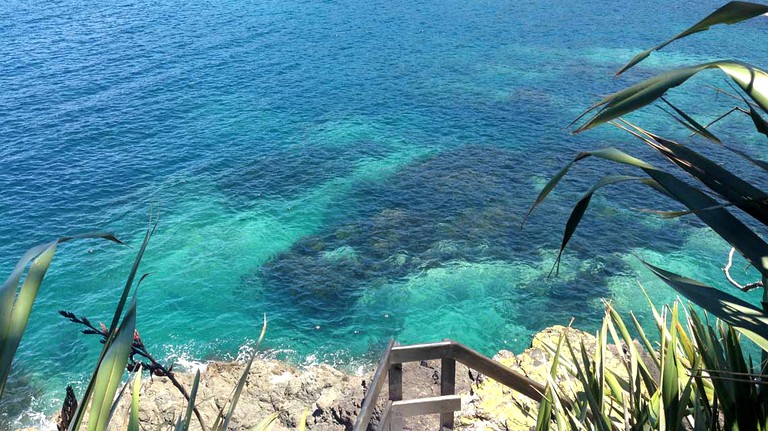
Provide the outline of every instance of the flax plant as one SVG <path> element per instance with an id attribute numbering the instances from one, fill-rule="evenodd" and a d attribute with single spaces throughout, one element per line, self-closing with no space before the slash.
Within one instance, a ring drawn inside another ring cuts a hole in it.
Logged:
<path id="1" fill-rule="evenodd" d="M 719 320 L 712 324 L 701 318 L 693 308 L 683 312 L 677 302 L 658 311 L 648 299 L 654 315 L 659 343 L 652 343 L 632 312 L 630 326 L 639 336 L 639 340 L 634 340 L 620 314 L 607 303 L 602 327 L 597 333 L 595 346 L 573 345 L 563 332 L 557 347 L 547 346 L 554 359 L 545 397 L 542 401 L 536 431 L 555 430 L 560 431 L 586 429 L 601 430 L 768 430 L 767 380 L 756 363 L 743 352 L 739 333 L 733 327 Z M 623 352 L 619 369 L 605 367 L 606 351 L 610 346 L 617 352 Z M 566 373 L 580 384 L 568 391 L 554 381 L 559 371 Z M 559 403 L 560 398 L 573 400 L 568 406 Z"/>
<path id="2" fill-rule="evenodd" d="M 76 239 L 99 238 L 121 243 L 112 233 L 92 233 L 88 234 L 65 237 L 30 248 L 18 262 L 11 273 L 0 288 L 0 398 L 4 392 L 5 384 L 10 373 L 13 360 L 29 320 L 33 305 L 46 273 L 50 266 L 59 244 Z"/>
<path id="3" fill-rule="evenodd" d="M 601 99 L 575 120 L 587 119 L 575 129 L 576 134 L 607 123 L 622 129 L 660 154 L 672 164 L 672 169 L 657 166 L 612 147 L 580 153 L 546 184 L 530 210 L 540 205 L 570 170 L 585 158 L 596 158 L 632 167 L 640 173 L 636 176 L 610 175 L 599 180 L 575 205 L 567 222 L 554 271 L 558 269 L 560 258 L 586 212 L 593 194 L 605 186 L 631 181 L 640 182 L 684 206 L 683 211 L 654 211 L 665 217 L 696 216 L 732 246 L 725 271 L 729 284 L 742 290 L 763 289 L 763 299 L 760 306 L 753 305 L 725 291 L 643 262 L 648 269 L 679 293 L 717 318 L 713 325 L 690 309 L 681 320 L 679 306 L 665 307 L 660 314 L 651 303 L 660 342 L 653 346 L 632 314 L 632 323 L 643 344 L 636 346 L 619 314 L 608 306 L 593 358 L 587 355 L 584 346 L 567 345 L 565 353 L 553 348 L 560 364 L 565 364 L 584 389 L 581 393 L 569 394 L 579 401 L 567 406 L 559 404 L 557 395 L 562 391 L 550 378 L 547 401 L 543 402 L 538 429 L 629 429 L 768 430 L 768 261 L 768 243 L 763 239 L 768 225 L 768 194 L 758 186 L 687 146 L 656 134 L 620 117 L 657 101 L 661 102 L 663 110 L 692 133 L 730 152 L 759 174 L 768 173 L 768 164 L 738 147 L 725 142 L 713 133 L 709 126 L 734 113 L 747 115 L 757 133 L 768 136 L 768 124 L 763 117 L 768 111 L 768 74 L 757 66 L 734 60 L 721 60 L 676 69 L 648 79 Z M 704 126 L 663 96 L 695 75 L 706 70 L 718 70 L 730 79 L 733 92 L 722 91 L 741 104 Z M 705 31 L 714 25 L 733 24 L 768 14 L 768 5 L 734 1 L 726 4 L 691 27 L 670 39 L 639 54 L 617 72 L 617 76 L 629 70 L 653 53 L 682 38 Z M 759 281 L 745 285 L 737 283 L 728 272 L 736 251 L 759 273 Z M 610 340 L 625 351 L 625 378 L 604 367 L 604 352 Z M 742 335 L 762 348 L 762 361 L 753 361 L 742 351 Z M 691 182 L 679 177 L 680 172 L 696 181 Z M 641 347 L 649 355 L 640 355 Z"/>
<path id="4" fill-rule="evenodd" d="M 730 283 L 743 290 L 763 288 L 763 299 L 760 307 L 748 303 L 727 292 L 643 262 L 646 267 L 679 293 L 725 322 L 768 352 L 768 291 L 765 287 L 768 279 L 768 243 L 763 239 L 768 225 L 768 194 L 756 185 L 685 145 L 663 137 L 620 118 L 655 101 L 662 102 L 673 119 L 695 134 L 742 158 L 746 165 L 764 175 L 768 170 L 768 163 L 751 156 L 745 151 L 724 142 L 709 129 L 663 97 L 669 90 L 682 84 L 697 73 L 708 70 L 720 70 L 730 79 L 737 94 L 728 93 L 742 104 L 728 112 L 746 114 L 758 133 L 768 136 L 768 124 L 762 116 L 768 112 L 768 73 L 755 66 L 735 60 L 722 60 L 676 69 L 648 79 L 601 99 L 581 115 L 574 123 L 591 114 L 574 132 L 579 133 L 606 123 L 624 130 L 660 154 L 672 164 L 672 169 L 656 166 L 613 147 L 581 152 L 546 184 L 533 205 L 531 211 L 542 203 L 555 187 L 576 164 L 588 158 L 596 158 L 632 167 L 640 173 L 636 176 L 610 175 L 601 179 L 576 203 L 567 222 L 556 264 L 557 269 L 564 250 L 577 229 L 595 192 L 606 186 L 629 181 L 640 182 L 684 206 L 683 211 L 655 211 L 665 217 L 696 216 L 725 240 L 737 252 L 759 273 L 759 281 L 743 287 L 728 276 Z M 622 74 L 654 52 L 677 40 L 706 30 L 715 25 L 736 23 L 768 14 L 768 5 L 745 2 L 729 2 L 696 24 L 669 40 L 637 55 L 616 74 Z M 697 181 L 693 183 L 678 177 L 681 172 Z M 768 353 L 762 358 L 768 363 Z"/>
<path id="5" fill-rule="evenodd" d="M 141 382 L 141 365 L 134 360 L 136 336 L 137 292 L 139 286 L 148 274 L 138 276 L 140 263 L 153 233 L 157 226 L 157 219 L 150 218 L 150 222 L 116 305 L 110 326 L 102 331 L 95 330 L 85 318 L 76 318 L 74 314 L 65 312 L 60 314 L 76 323 L 86 324 L 89 328 L 85 333 L 97 333 L 102 336 L 103 347 L 86 389 L 79 403 L 72 388 L 68 387 L 59 428 L 68 431 L 81 431 L 85 421 L 85 412 L 88 411 L 87 431 L 105 431 L 109 425 L 121 396 L 129 385 L 127 381 L 118 395 L 118 390 L 127 368 L 136 372 L 131 387 L 131 399 L 126 431 L 139 431 L 139 405 Z M 93 233 L 62 238 L 31 248 L 19 261 L 9 277 L 0 288 L 0 393 L 1 397 L 17 349 L 28 322 L 32 306 L 56 251 L 58 244 L 75 239 L 100 238 L 124 244 L 111 233 Z M 266 333 L 267 324 L 266 315 L 256 347 L 228 401 L 220 410 L 212 425 L 209 429 L 198 414 L 199 426 L 205 431 L 224 431 L 228 429 L 258 349 Z M 179 417 L 174 427 L 175 431 L 189 431 L 200 380 L 199 370 L 195 377 L 184 415 Z M 279 414 L 274 413 L 262 421 L 251 431 L 269 431 L 274 425 Z M 141 349 L 140 354 L 152 360 L 150 365 L 158 365 L 146 351 Z M 306 422 L 306 411 L 299 424 L 299 430 L 303 430 Z"/>

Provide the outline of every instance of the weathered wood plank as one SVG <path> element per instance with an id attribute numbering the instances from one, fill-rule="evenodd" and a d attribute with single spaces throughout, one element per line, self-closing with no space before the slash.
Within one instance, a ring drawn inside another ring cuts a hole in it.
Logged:
<path id="1" fill-rule="evenodd" d="M 361 407 L 360 412 L 353 428 L 356 431 L 366 431 L 375 407 L 376 403 L 384 382 L 384 377 L 388 370 L 390 363 L 391 352 L 395 341 L 390 341 L 385 351 L 373 377 Z"/>
<path id="2" fill-rule="evenodd" d="M 399 363 L 438 359 L 451 356 L 451 349 L 454 342 L 443 342 L 424 344 L 419 344 L 404 346 L 397 346 L 392 349 L 392 363 Z"/>
<path id="3" fill-rule="evenodd" d="M 387 402 L 381 416 L 378 429 L 382 431 L 386 430 L 390 430 L 391 421 L 393 412 L 392 405 L 393 404 L 391 401 L 387 401 Z M 361 430 L 364 431 L 366 430 Z"/>
<path id="4" fill-rule="evenodd" d="M 389 399 L 394 401 L 403 399 L 403 367 L 401 363 L 394 363 L 390 365 L 388 374 L 389 376 Z"/>
<path id="5" fill-rule="evenodd" d="M 463 345 L 456 343 L 453 350 L 455 359 L 463 364 L 532 399 L 538 401 L 542 399 L 542 395 L 545 391 L 545 386 L 507 367 L 502 364 L 484 356 L 477 352 Z"/>
<path id="6" fill-rule="evenodd" d="M 455 394 L 456 362 L 454 358 L 443 358 L 441 361 L 441 395 L 446 396 Z M 440 422 L 441 430 L 452 430 L 454 427 L 454 412 L 444 412 L 440 414 Z"/>
<path id="7" fill-rule="evenodd" d="M 446 396 L 442 396 L 405 400 L 392 402 L 392 410 L 403 417 L 450 412 L 461 410 L 461 397 L 458 395 L 450 395 Z"/>
<path id="8" fill-rule="evenodd" d="M 455 377 L 457 361 L 536 401 L 540 401 L 545 390 L 543 385 L 457 342 L 446 340 L 442 342 L 404 346 L 397 346 L 391 341 L 380 362 L 365 398 L 353 430 L 358 431 L 366 431 L 383 384 L 385 375 L 389 375 L 389 389 L 390 397 L 377 430 L 401 431 L 404 417 L 426 414 L 440 414 L 440 426 L 443 431 L 454 428 L 454 412 L 461 409 L 461 397 L 455 394 Z M 402 362 L 441 359 L 441 396 L 411 400 L 402 400 L 403 377 L 402 372 Z M 564 398 L 560 400 L 565 404 L 570 404 L 570 400 Z"/>

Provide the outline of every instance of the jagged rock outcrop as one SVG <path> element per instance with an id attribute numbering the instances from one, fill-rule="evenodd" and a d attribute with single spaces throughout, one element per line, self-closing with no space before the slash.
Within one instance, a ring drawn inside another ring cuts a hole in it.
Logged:
<path id="1" fill-rule="evenodd" d="M 230 425 L 231 430 L 249 430 L 274 411 L 279 413 L 274 431 L 295 430 L 305 410 L 307 411 L 307 429 L 320 431 L 351 430 L 369 386 L 373 369 L 364 376 L 351 375 L 327 365 L 298 368 L 277 360 L 255 360 L 250 371 L 247 383 L 240 397 Z M 140 421 L 144 430 L 168 430 L 186 406 L 184 398 L 167 378 L 155 378 L 143 380 L 140 395 Z M 230 397 L 244 369 L 244 365 L 236 363 L 210 363 L 202 373 L 197 398 L 198 409 L 207 425 L 212 424 L 218 412 Z M 404 398 L 415 398 L 439 395 L 440 369 L 438 361 L 427 361 L 420 363 L 404 364 Z M 125 430 L 130 400 L 127 393 L 120 403 L 110 426 L 111 430 Z M 468 369 L 457 366 L 457 391 L 469 393 L 471 383 Z M 419 417 L 410 419 L 407 424 L 410 429 L 435 428 L 437 418 Z M 177 373 L 177 378 L 187 389 L 192 386 L 193 374 Z M 380 398 L 382 402 L 388 398 L 386 384 Z M 200 430 L 199 424 L 193 416 L 192 430 Z M 378 410 L 371 423 L 377 424 Z"/>
<path id="2" fill-rule="evenodd" d="M 252 367 L 231 422 L 231 428 L 235 430 L 250 430 L 264 418 L 275 412 L 280 412 L 275 430 L 295 429 L 304 411 L 308 410 L 308 428 L 320 431 L 344 429 L 352 423 L 356 417 L 360 402 L 364 396 L 363 377 L 352 376 L 326 365 L 311 366 L 303 370 L 275 360 L 256 360 Z M 183 411 L 185 404 L 184 398 L 168 380 L 163 378 L 156 378 L 143 384 L 140 401 L 140 420 L 147 430 L 167 429 Z M 202 374 L 197 396 L 197 407 L 206 423 L 210 425 L 230 397 L 244 369 L 244 365 L 233 363 L 210 363 Z M 128 407 L 126 399 L 118 409 L 116 414 L 118 418 L 126 416 Z M 193 375 L 189 374 L 179 378 L 186 387 L 191 387 Z M 201 429 L 194 418 L 192 429 Z"/>
<path id="3" fill-rule="evenodd" d="M 370 385 L 373 368 L 364 376 L 351 375 L 327 365 L 298 368 L 276 360 L 255 360 L 231 423 L 232 430 L 250 430 L 264 418 L 279 411 L 275 431 L 296 429 L 303 412 L 307 411 L 307 429 L 321 431 L 349 430 L 357 417 L 364 396 Z M 528 430 L 534 428 L 539 404 L 494 381 L 457 364 L 456 389 L 462 396 L 462 411 L 457 414 L 456 428 L 467 431 Z M 168 430 L 187 405 L 184 398 L 168 379 L 155 377 L 142 382 L 140 405 L 140 421 L 144 430 Z M 203 371 L 198 394 L 198 408 L 206 423 L 210 425 L 218 412 L 230 397 L 244 369 L 244 365 L 235 363 L 210 363 Z M 535 380 L 544 382 L 551 368 L 552 358 L 550 346 L 555 347 L 564 327 L 558 326 L 546 329 L 535 335 L 530 348 L 518 355 L 505 351 L 499 352 L 493 359 Z M 440 366 L 438 361 L 404 364 L 403 395 L 407 399 L 440 395 Z M 416 430 L 437 429 L 437 415 L 407 419 L 405 429 Z M 127 421 L 129 396 L 125 396 L 116 411 L 111 429 L 123 430 Z M 596 342 L 591 334 L 568 328 L 568 336 L 573 346 L 580 346 L 582 342 L 591 350 Z M 606 365 L 621 373 L 623 352 L 612 345 L 607 351 Z M 560 374 L 556 380 L 569 393 L 580 390 L 577 382 Z M 177 378 L 188 388 L 192 386 L 193 375 L 178 373 Z M 193 416 L 193 430 L 200 430 L 199 425 Z M 380 400 L 387 399 L 386 384 Z M 376 413 L 372 422 L 377 423 L 378 418 Z"/>
<path id="4" fill-rule="evenodd" d="M 486 431 L 529 430 L 535 428 L 539 403 L 519 394 L 493 380 L 481 377 L 473 387 L 473 395 L 466 397 L 461 414 L 458 417 L 458 429 L 469 431 L 480 430 Z M 554 326 L 545 329 L 535 335 L 529 348 L 519 355 L 506 351 L 500 351 L 493 359 L 518 372 L 538 382 L 546 382 L 552 366 L 553 353 L 564 330 L 567 336 L 573 348 L 579 348 L 583 343 L 590 355 L 594 352 L 595 339 L 593 335 L 576 329 Z M 613 344 L 606 349 L 605 366 L 621 375 L 624 369 L 621 359 L 623 355 Z M 560 371 L 555 381 L 567 395 L 577 393 L 582 389 L 576 379 Z"/>

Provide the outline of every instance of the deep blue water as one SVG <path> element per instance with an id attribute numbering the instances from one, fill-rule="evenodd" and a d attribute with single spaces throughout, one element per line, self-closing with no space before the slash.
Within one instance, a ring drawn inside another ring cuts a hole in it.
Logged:
<path id="1" fill-rule="evenodd" d="M 568 213 L 580 194 L 602 174 L 618 171 L 616 166 L 587 162 L 520 228 L 522 218 L 545 181 L 580 150 L 616 145 L 648 158 L 653 156 L 627 135 L 606 127 L 577 136 L 569 136 L 566 125 L 599 96 L 673 66 L 730 57 L 768 65 L 768 45 L 753 43 L 768 27 L 765 19 L 713 31 L 667 47 L 619 80 L 610 77 L 632 55 L 678 32 L 718 6 L 720 2 L 643 2 L 445 1 L 330 1 L 130 2 L 26 2 L 9 0 L 0 4 L 0 264 L 7 272 L 29 246 L 64 234 L 108 229 L 136 247 L 140 242 L 151 207 L 160 210 L 160 224 L 141 269 L 152 274 L 139 291 L 139 330 L 150 350 L 169 361 L 233 358 L 258 335 L 263 312 L 270 320 L 266 346 L 274 355 L 299 363 L 322 361 L 350 366 L 372 363 L 390 337 L 409 343 L 453 337 L 489 355 L 501 349 L 523 350 L 536 330 L 576 318 L 576 326 L 592 330 L 602 317 L 601 297 L 646 316 L 635 280 L 642 280 L 658 303 L 675 297 L 641 268 L 633 252 L 671 269 L 718 284 L 727 246 L 693 220 L 660 220 L 635 209 L 671 207 L 669 203 L 635 186 L 618 187 L 595 198 L 588 216 L 565 256 L 560 276 L 548 278 Z M 55 411 L 69 381 L 80 388 L 101 347 L 55 313 L 62 308 L 107 322 L 136 250 L 88 240 L 62 246 L 41 291 L 16 363 L 15 392 L 5 398 L 4 417 L 16 418 L 20 411 Z M 710 120 L 733 103 L 700 85 L 723 82 L 715 72 L 671 93 L 675 101 Z M 633 118 L 650 129 L 685 137 L 660 111 L 650 108 Z M 718 131 L 749 149 L 759 148 L 759 138 L 746 133 L 746 119 L 735 119 Z M 699 141 L 697 149 L 714 151 Z"/>

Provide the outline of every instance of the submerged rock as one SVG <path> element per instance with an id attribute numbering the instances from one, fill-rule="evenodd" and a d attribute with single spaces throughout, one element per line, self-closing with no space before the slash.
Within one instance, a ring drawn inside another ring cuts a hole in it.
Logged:
<path id="1" fill-rule="evenodd" d="M 285 332 L 304 331 L 305 316 L 312 316 L 314 326 L 343 328 L 368 326 L 382 328 L 377 335 L 400 335 L 413 306 L 408 300 L 392 304 L 380 313 L 357 312 L 350 315 L 349 310 L 365 309 L 366 298 L 386 289 L 380 296 L 394 298 L 398 287 L 434 269 L 495 263 L 534 267 L 525 277 L 510 278 L 504 289 L 510 293 L 504 301 L 493 301 L 484 316 L 498 315 L 533 332 L 575 316 L 592 327 L 599 327 L 602 305 L 594 299 L 611 296 L 610 281 L 618 275 L 635 272 L 625 261 L 627 241 L 640 250 L 645 247 L 662 252 L 678 249 L 683 240 L 681 232 L 670 233 L 667 227 L 628 222 L 635 214 L 623 210 L 612 215 L 603 214 L 613 205 L 601 197 L 593 200 L 588 214 L 570 243 L 562 268 L 573 277 L 549 277 L 558 245 L 562 242 L 562 228 L 575 202 L 596 179 L 588 172 L 572 178 L 575 187 L 558 191 L 519 228 L 546 178 L 567 163 L 568 158 L 542 160 L 523 156 L 518 150 L 480 144 L 455 147 L 418 159 L 384 178 L 356 183 L 337 204 L 345 210 L 326 216 L 318 229 L 276 254 L 243 279 L 242 300 L 255 302 L 254 309 L 290 310 L 282 322 Z M 534 295 L 537 300 L 528 301 L 524 318 L 510 315 L 512 308 Z M 606 216 L 623 225 L 621 231 L 604 230 Z M 393 317 L 385 324 L 377 317 L 385 313 Z M 590 264 L 598 254 L 604 265 Z M 472 279 L 483 280 L 483 274 L 476 273 Z"/>

